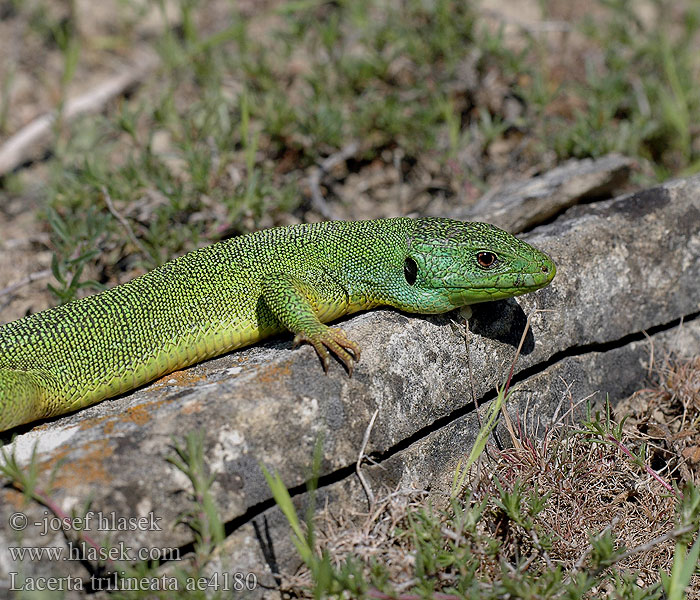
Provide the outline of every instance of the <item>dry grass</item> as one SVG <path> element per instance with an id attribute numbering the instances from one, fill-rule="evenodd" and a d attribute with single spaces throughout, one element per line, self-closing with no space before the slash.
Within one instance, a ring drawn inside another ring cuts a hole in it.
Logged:
<path id="1" fill-rule="evenodd" d="M 614 418 L 625 423 L 619 429 L 611 417 L 599 418 L 583 430 L 572 424 L 557 426 L 538 439 L 523 432 L 514 448 L 490 452 L 492 465 L 480 469 L 481 479 L 472 483 L 473 490 L 446 509 L 431 509 L 427 494 L 418 490 L 396 490 L 383 496 L 368 513 L 332 514 L 325 509 L 315 519 L 317 554 L 326 553 L 336 569 L 355 560 L 362 577 L 371 584 L 367 597 L 384 598 L 388 588 L 400 598 L 419 598 L 414 589 L 426 572 L 425 552 L 440 556 L 445 567 L 432 572 L 435 592 L 446 598 L 463 597 L 445 593 L 469 576 L 485 598 L 497 597 L 495 590 L 508 578 L 520 583 L 541 578 L 560 567 L 563 586 L 585 573 L 596 579 L 584 597 L 656 597 L 620 595 L 622 585 L 617 573 L 629 573 L 628 586 L 649 589 L 659 582 L 659 571 L 670 572 L 674 558 L 680 492 L 669 492 L 667 485 L 697 483 L 700 448 L 700 358 L 685 360 L 668 358 L 655 368 L 654 383 L 617 405 Z M 284 590 L 299 597 L 312 597 L 313 579 L 306 568 L 284 580 Z M 594 540 L 602 534 L 612 540 L 609 558 L 603 556 Z M 700 599 L 700 578 L 695 574 L 686 597 Z M 624 449 L 643 459 L 644 464 L 629 458 Z M 515 517 L 508 507 L 518 506 Z M 556 597 L 543 594 L 530 597 Z"/>
<path id="2" fill-rule="evenodd" d="M 627 427 L 630 437 L 637 441 L 645 442 L 649 448 L 651 464 L 681 483 L 691 482 L 698 483 L 700 468 L 700 356 L 686 361 L 668 357 L 657 367 L 656 384 L 641 390 L 617 406 L 618 415 L 628 415 Z"/>

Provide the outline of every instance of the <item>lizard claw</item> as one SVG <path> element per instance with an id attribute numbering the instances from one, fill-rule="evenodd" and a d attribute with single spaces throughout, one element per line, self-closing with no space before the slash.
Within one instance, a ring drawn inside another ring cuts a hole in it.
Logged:
<path id="1" fill-rule="evenodd" d="M 307 335 L 303 333 L 296 334 L 294 341 L 294 347 L 305 342 L 311 344 L 316 351 L 323 365 L 324 371 L 328 371 L 330 358 L 328 350 L 329 350 L 338 357 L 348 370 L 349 376 L 352 376 L 355 362 L 359 361 L 361 352 L 358 344 L 349 339 L 342 329 L 329 327 L 318 333 Z M 353 354 L 348 353 L 349 349 Z"/>

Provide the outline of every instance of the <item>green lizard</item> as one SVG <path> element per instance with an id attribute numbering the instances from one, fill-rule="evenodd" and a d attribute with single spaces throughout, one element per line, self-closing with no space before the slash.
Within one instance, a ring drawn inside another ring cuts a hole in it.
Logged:
<path id="1" fill-rule="evenodd" d="M 555 265 L 547 255 L 491 225 L 434 218 L 399 218 L 352 222 L 326 222 L 269 229 L 221 242 L 179 257 L 134 280 L 101 293 L 0 326 L 0 431 L 31 421 L 70 412 L 127 391 L 163 375 L 287 330 L 295 334 L 295 343 L 310 342 L 327 370 L 330 349 L 345 365 L 351 375 L 361 349 L 340 329 L 322 324 L 347 314 L 385 304 L 407 312 L 440 313 L 475 303 L 519 295 L 545 286 L 555 277 Z"/>

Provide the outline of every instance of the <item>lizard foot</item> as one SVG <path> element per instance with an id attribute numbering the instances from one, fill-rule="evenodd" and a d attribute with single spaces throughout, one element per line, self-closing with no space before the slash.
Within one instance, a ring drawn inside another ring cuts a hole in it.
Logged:
<path id="1" fill-rule="evenodd" d="M 331 328 L 329 327 L 320 332 L 309 335 L 298 333 L 294 339 L 294 347 L 305 341 L 313 346 L 322 362 L 324 370 L 328 371 L 330 358 L 328 350 L 332 351 L 344 364 L 347 369 L 350 377 L 352 375 L 355 362 L 360 361 L 360 346 L 356 343 L 349 339 L 343 330 L 339 328 Z M 352 355 L 347 351 L 351 351 Z"/>

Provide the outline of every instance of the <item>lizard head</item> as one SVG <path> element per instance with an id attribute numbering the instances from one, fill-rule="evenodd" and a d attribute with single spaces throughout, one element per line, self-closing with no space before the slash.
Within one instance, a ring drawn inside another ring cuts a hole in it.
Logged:
<path id="1" fill-rule="evenodd" d="M 555 276 L 556 268 L 550 257 L 523 241 L 500 229 L 486 223 L 457 221 L 448 219 L 428 218 L 417 220 L 415 230 L 409 238 L 403 267 L 405 283 L 413 289 L 413 304 L 421 303 L 421 312 L 443 312 L 457 307 L 515 296 L 533 291 L 548 285 Z"/>

